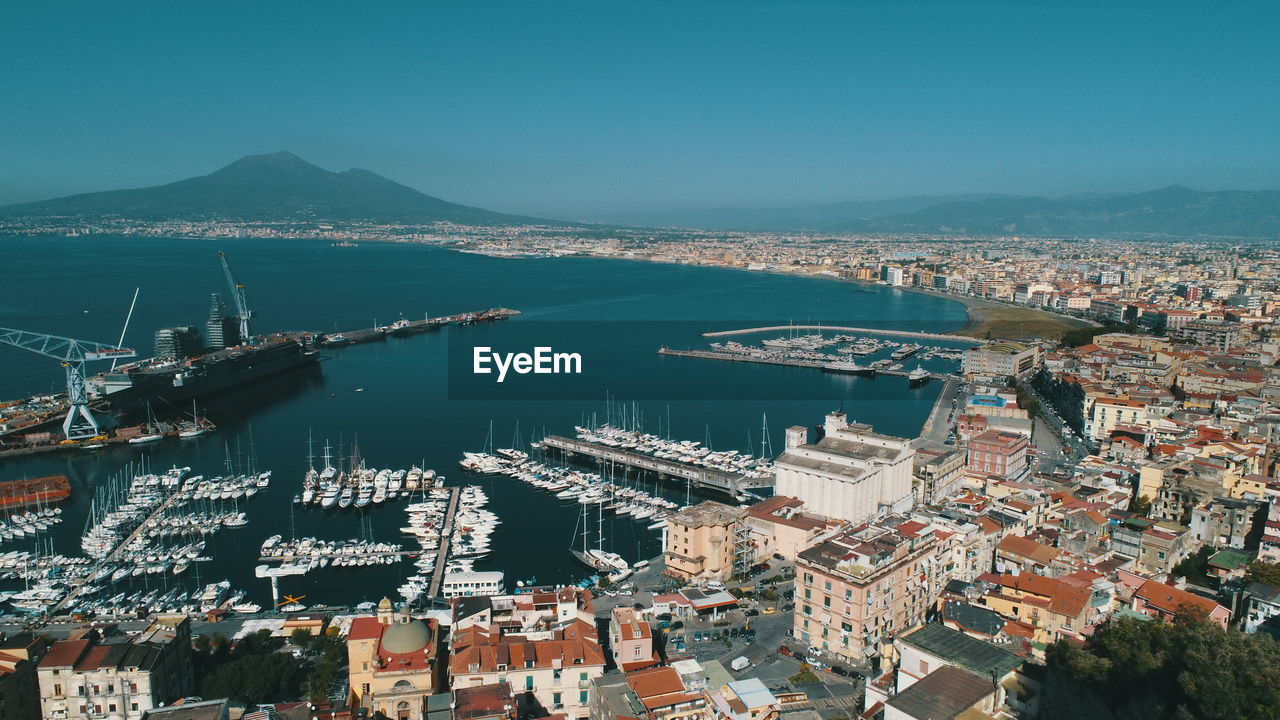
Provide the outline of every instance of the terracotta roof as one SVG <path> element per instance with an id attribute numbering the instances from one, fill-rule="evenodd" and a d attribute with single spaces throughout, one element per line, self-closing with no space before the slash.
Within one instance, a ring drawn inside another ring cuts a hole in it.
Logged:
<path id="1" fill-rule="evenodd" d="M 1091 595 L 1091 591 L 1055 579 L 1032 574 L 1017 575 L 984 573 L 979 579 L 1024 594 L 1024 600 L 1040 600 L 1036 603 L 1057 614 L 1075 617 L 1084 611 L 1088 605 Z"/>
<path id="2" fill-rule="evenodd" d="M 642 670 L 630 673 L 626 677 L 626 682 L 633 692 L 641 699 L 670 694 L 685 692 L 686 689 L 678 671 L 670 667 L 660 667 L 647 670 Z"/>
<path id="3" fill-rule="evenodd" d="M 383 627 L 376 617 L 368 617 L 358 617 L 354 618 L 348 631 L 347 637 L 348 641 L 372 639 L 381 637 Z"/>
<path id="4" fill-rule="evenodd" d="M 1038 563 L 1047 565 L 1063 554 L 1063 550 L 1042 544 L 1028 538 L 1012 535 L 1008 535 L 1001 539 L 997 546 L 998 550 L 1031 559 Z"/>
<path id="5" fill-rule="evenodd" d="M 52 667 L 66 667 L 75 665 L 81 656 L 90 644 L 90 640 L 86 639 L 55 642 L 39 663 L 39 667 L 45 668 Z"/>
<path id="6" fill-rule="evenodd" d="M 1136 591 L 1135 596 L 1142 599 L 1146 604 L 1162 612 L 1176 615 L 1179 606 L 1188 604 L 1199 608 L 1210 614 L 1219 608 L 1226 608 L 1207 598 L 1152 580 L 1147 580 Z"/>

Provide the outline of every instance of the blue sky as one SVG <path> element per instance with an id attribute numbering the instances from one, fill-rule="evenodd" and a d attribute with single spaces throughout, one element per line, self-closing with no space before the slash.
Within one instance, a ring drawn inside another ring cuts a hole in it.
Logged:
<path id="1" fill-rule="evenodd" d="M 246 154 L 288 149 L 327 169 L 365 168 L 446 199 L 506 211 L 561 217 L 664 208 L 783 205 L 941 193 L 990 192 L 1049 194 L 1143 190 L 1177 183 L 1205 189 L 1280 187 L 1280 43 L 1280 3 L 1149 2 L 696 2 L 471 1 L 403 3 L 0 3 L 0 204 L 75 192 L 156 184 L 211 171 Z"/>

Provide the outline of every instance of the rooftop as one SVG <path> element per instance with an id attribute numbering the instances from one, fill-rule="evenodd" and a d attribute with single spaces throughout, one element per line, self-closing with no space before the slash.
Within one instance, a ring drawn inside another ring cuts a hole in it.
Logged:
<path id="1" fill-rule="evenodd" d="M 1023 664 L 1022 658 L 1007 650 L 936 623 L 925 626 L 914 632 L 899 638 L 899 642 L 918 648 L 943 660 L 957 665 L 986 677 L 994 673 L 998 677 L 1002 677 Z M 949 608 L 955 603 L 947 603 Z"/>
<path id="2" fill-rule="evenodd" d="M 926 676 L 887 701 L 887 705 L 911 717 L 921 720 L 953 720 L 993 693 L 993 689 L 989 680 L 952 666 L 944 666 Z"/>

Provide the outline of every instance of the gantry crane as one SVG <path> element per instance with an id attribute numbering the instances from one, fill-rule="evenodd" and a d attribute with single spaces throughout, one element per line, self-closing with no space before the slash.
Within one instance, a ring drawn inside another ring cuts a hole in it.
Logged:
<path id="1" fill-rule="evenodd" d="M 63 433 L 67 439 L 72 440 L 95 436 L 99 433 L 99 426 L 89 409 L 83 364 L 87 361 L 136 357 L 136 350 L 113 345 L 0 327 L 0 342 L 59 360 L 66 370 L 68 400 L 70 407 L 63 424 Z"/>
<path id="2" fill-rule="evenodd" d="M 225 252 L 220 251 L 219 256 L 237 313 L 236 317 L 239 322 L 240 343 L 245 344 L 250 344 L 252 338 L 250 332 L 250 320 L 254 314 L 250 309 L 243 283 L 239 282 L 226 260 Z"/>

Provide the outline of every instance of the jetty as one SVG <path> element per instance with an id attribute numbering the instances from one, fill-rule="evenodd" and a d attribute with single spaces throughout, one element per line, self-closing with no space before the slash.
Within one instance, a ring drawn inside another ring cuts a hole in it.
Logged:
<path id="1" fill-rule="evenodd" d="M 426 597 L 435 599 L 439 595 L 445 572 L 461 490 L 459 487 L 450 487 L 451 494 L 440 538 L 440 542 L 436 561 Z"/>
<path id="2" fill-rule="evenodd" d="M 668 460 L 588 441 L 553 435 L 548 435 L 542 441 L 543 450 L 550 448 L 569 456 L 578 455 L 594 458 L 598 463 L 611 462 L 628 467 L 655 472 L 662 478 L 677 478 L 691 482 L 696 487 L 715 490 L 736 496 L 747 490 L 773 486 L 774 476 L 753 477 L 692 464 Z"/>

